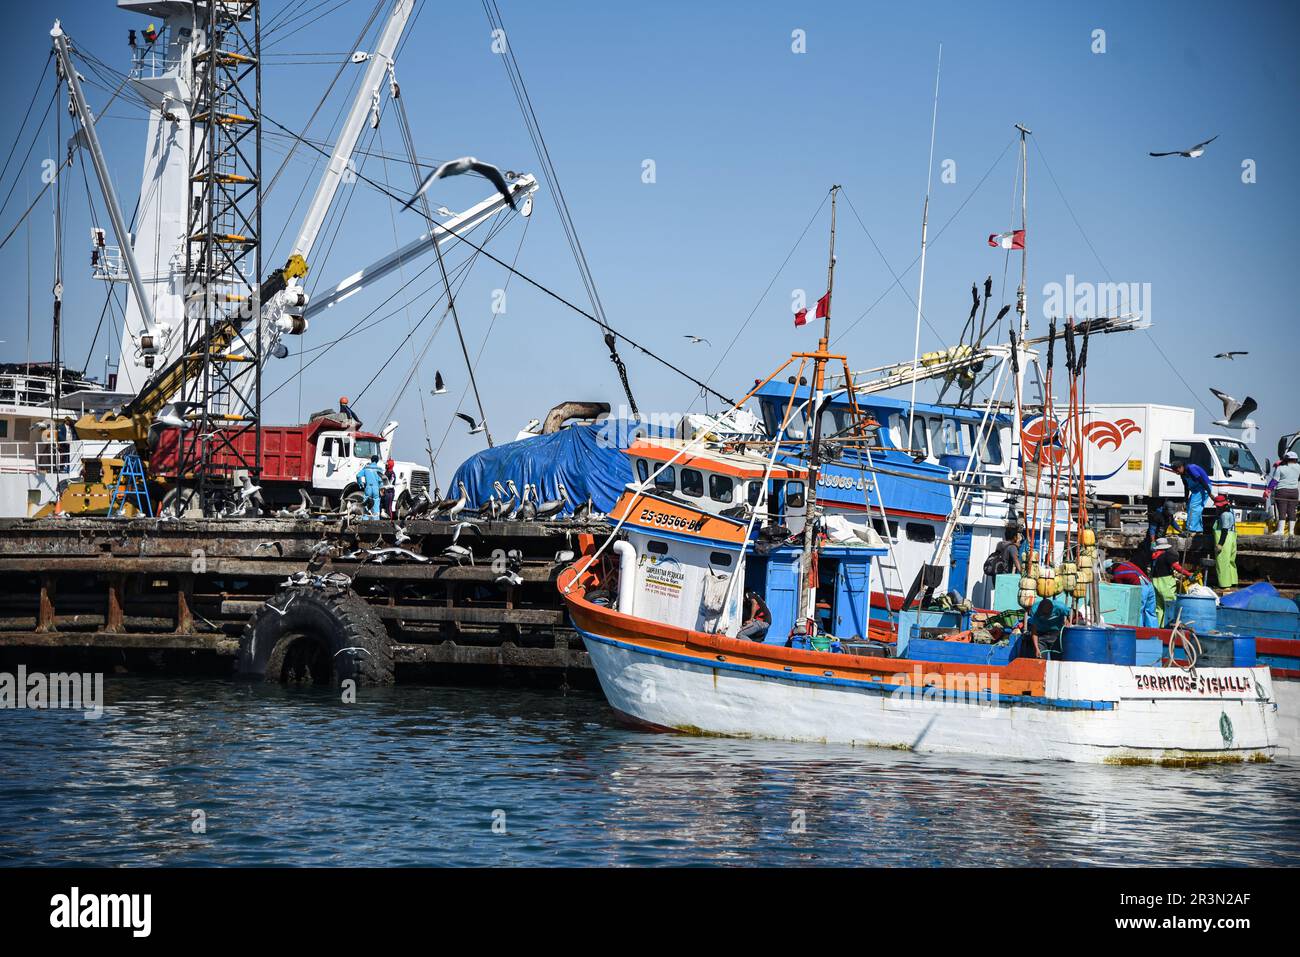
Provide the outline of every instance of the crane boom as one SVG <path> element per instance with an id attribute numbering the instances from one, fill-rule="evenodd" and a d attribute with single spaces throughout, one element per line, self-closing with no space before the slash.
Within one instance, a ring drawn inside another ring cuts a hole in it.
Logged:
<path id="1" fill-rule="evenodd" d="M 413 9 L 414 0 L 396 0 L 374 52 L 369 56 L 366 74 L 340 133 L 296 239 L 291 254 L 308 260 L 330 207 L 342 182 L 368 113 L 376 107 L 380 88 L 386 72 L 390 69 L 397 46 L 404 32 Z"/>
<path id="2" fill-rule="evenodd" d="M 116 239 L 120 246 L 131 287 L 144 320 L 146 329 L 154 326 L 150 299 L 146 295 L 132 245 L 98 137 L 95 120 L 82 92 L 79 76 L 72 62 L 67 36 L 56 19 L 50 33 L 63 76 L 67 81 L 73 105 L 81 122 L 82 129 L 102 191 Z"/>

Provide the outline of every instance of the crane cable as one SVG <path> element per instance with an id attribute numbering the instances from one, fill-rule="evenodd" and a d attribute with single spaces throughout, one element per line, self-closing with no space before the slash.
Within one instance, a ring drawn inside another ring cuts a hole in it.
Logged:
<path id="1" fill-rule="evenodd" d="M 629 381 L 625 364 L 617 349 L 617 336 L 607 322 L 606 314 L 554 166 L 517 60 L 513 53 L 496 0 L 483 0 L 483 7 L 494 36 L 494 41 L 502 44 L 500 54 L 543 173 L 549 182 L 563 228 L 597 320 L 602 327 L 604 343 L 609 350 L 609 356 L 618 374 L 633 418 L 640 416 Z"/>

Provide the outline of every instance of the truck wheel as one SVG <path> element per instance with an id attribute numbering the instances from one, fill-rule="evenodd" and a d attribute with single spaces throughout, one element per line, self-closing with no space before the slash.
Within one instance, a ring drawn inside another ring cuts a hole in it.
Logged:
<path id="1" fill-rule="evenodd" d="M 161 502 L 160 513 L 176 518 L 203 518 L 198 489 L 177 486 L 171 489 L 165 494 Z"/>
<path id="2" fill-rule="evenodd" d="M 409 492 L 403 491 L 397 500 L 394 506 L 394 513 L 398 521 L 404 521 L 411 509 L 412 501 Z"/>
<path id="3" fill-rule="evenodd" d="M 350 591 L 306 585 L 283 588 L 250 618 L 241 637 L 237 673 L 242 677 L 285 683 L 339 684 L 350 679 L 361 685 L 392 685 L 395 679 L 390 638 L 378 616 L 366 602 Z"/>
<path id="4" fill-rule="evenodd" d="M 356 511 L 363 509 L 366 500 L 365 493 L 355 486 L 348 486 L 344 491 L 341 497 L 341 511 L 345 512 L 349 511 L 350 506 L 355 506 Z"/>

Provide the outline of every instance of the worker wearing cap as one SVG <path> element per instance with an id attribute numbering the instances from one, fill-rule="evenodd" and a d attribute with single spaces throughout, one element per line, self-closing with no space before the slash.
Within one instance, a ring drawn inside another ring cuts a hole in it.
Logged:
<path id="1" fill-rule="evenodd" d="M 1217 584 L 1222 589 L 1235 588 L 1239 581 L 1236 567 L 1237 535 L 1235 514 L 1226 495 L 1220 494 L 1215 496 L 1214 503 L 1217 513 L 1214 528 L 1213 542 Z"/>
<path id="2" fill-rule="evenodd" d="M 1300 460 L 1295 451 L 1287 451 L 1282 460 L 1275 468 L 1269 482 L 1269 490 L 1266 495 L 1271 494 L 1278 513 L 1279 533 L 1285 535 L 1296 534 L 1297 504 L 1300 499 Z"/>
<path id="3" fill-rule="evenodd" d="M 1162 537 L 1153 544 L 1152 583 L 1156 594 L 1157 614 L 1161 627 L 1165 625 L 1166 609 L 1176 600 L 1176 576 L 1188 578 L 1192 577 L 1190 572 L 1178 563 L 1168 538 Z"/>
<path id="4" fill-rule="evenodd" d="M 1137 564 L 1127 561 L 1117 561 L 1109 559 L 1104 564 L 1104 568 L 1113 583 L 1140 587 L 1140 596 L 1139 627 L 1159 628 L 1160 620 L 1158 613 L 1156 592 L 1152 581 Z"/>
<path id="5" fill-rule="evenodd" d="M 372 518 L 380 518 L 380 507 L 382 483 L 382 472 L 378 463 L 378 455 L 372 455 L 369 462 L 357 473 L 357 480 L 365 495 L 365 505 Z"/>
<path id="6" fill-rule="evenodd" d="M 1173 464 L 1173 470 L 1182 478 L 1188 499 L 1187 516 L 1187 531 L 1195 533 L 1203 532 L 1202 514 L 1212 492 L 1211 480 L 1203 468 L 1192 462 L 1180 461 Z"/>

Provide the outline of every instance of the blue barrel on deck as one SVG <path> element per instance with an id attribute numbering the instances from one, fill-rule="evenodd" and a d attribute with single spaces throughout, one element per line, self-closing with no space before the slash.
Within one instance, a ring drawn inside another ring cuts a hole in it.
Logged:
<path id="1" fill-rule="evenodd" d="M 1100 626 L 1076 625 L 1063 628 L 1061 634 L 1061 644 L 1062 660 L 1070 662 L 1110 663 L 1109 633 L 1114 629 Z M 1134 647 L 1134 659 L 1137 652 Z"/>
<path id="2" fill-rule="evenodd" d="M 1189 627 L 1198 634 L 1204 634 L 1217 629 L 1217 604 L 1215 598 L 1184 595 L 1176 599 L 1171 609 L 1165 614 L 1165 627 L 1172 627 L 1172 622 L 1181 618 L 1181 623 Z"/>
<path id="3" fill-rule="evenodd" d="M 1135 666 L 1137 662 L 1137 638 L 1135 629 L 1127 628 L 1110 628 L 1108 639 L 1108 654 L 1110 663 L 1117 665 Z"/>

